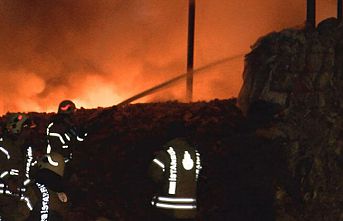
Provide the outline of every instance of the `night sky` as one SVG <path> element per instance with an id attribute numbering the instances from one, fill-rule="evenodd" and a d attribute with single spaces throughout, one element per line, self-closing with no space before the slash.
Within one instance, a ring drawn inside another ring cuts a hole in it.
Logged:
<path id="1" fill-rule="evenodd" d="M 185 72 L 186 66 L 188 0 L 161 1 L 161 0 L 53 0 L 46 1 L 36 0 L 0 0 L 0 113 L 2 114 L 8 111 L 54 111 L 61 100 L 66 98 L 74 100 L 78 107 L 82 106 L 87 108 L 101 106 L 111 106 L 135 94 L 175 76 Z M 269 0 L 250 1 L 246 0 L 196 0 L 195 68 L 201 67 L 217 60 L 238 55 L 242 56 L 219 67 L 210 69 L 195 78 L 194 93 L 195 100 L 236 97 L 241 85 L 244 57 L 254 42 L 264 34 L 290 27 L 302 27 L 305 19 L 305 0 L 285 0 L 281 1 Z M 183 99 L 185 92 L 183 83 L 175 87 L 148 97 L 140 101 L 161 101 L 169 99 Z M 317 0 L 318 20 L 335 16 L 335 0 Z"/>

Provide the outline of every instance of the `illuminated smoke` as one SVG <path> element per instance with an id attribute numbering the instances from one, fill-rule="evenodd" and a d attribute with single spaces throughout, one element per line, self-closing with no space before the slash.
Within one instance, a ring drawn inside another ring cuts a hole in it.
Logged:
<path id="1" fill-rule="evenodd" d="M 53 0 L 46 1 L 35 0 L 0 0 L 0 84 L 1 88 L 0 113 L 11 111 L 55 111 L 59 101 L 66 98 L 76 100 L 77 106 L 92 107 L 113 105 L 139 92 L 180 74 L 186 70 L 187 16 L 188 1 L 184 0 L 163 1 L 159 0 Z M 305 16 L 305 0 L 287 0 L 283 1 L 265 0 L 256 1 L 230 0 L 197 0 L 195 54 L 195 67 L 201 67 L 216 60 L 248 52 L 250 47 L 261 35 L 284 28 L 303 25 Z M 215 68 L 195 77 L 194 96 L 196 100 L 219 98 L 228 98 L 237 95 L 241 84 L 243 57 Z M 174 99 L 182 99 L 185 92 L 183 83 L 172 89 L 165 90 L 145 99 L 144 101 Z M 335 0 L 318 1 L 318 20 L 335 15 Z"/>

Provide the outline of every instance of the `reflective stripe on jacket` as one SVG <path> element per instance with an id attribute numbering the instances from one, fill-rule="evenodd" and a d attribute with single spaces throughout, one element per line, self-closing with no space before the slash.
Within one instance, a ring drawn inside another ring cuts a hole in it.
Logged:
<path id="1" fill-rule="evenodd" d="M 176 218 L 194 218 L 196 213 L 197 203 L 196 199 L 197 183 L 198 178 L 201 168 L 200 154 L 194 147 L 190 145 L 182 138 L 177 138 L 170 141 L 164 146 L 162 150 L 157 153 L 151 164 L 150 173 L 154 181 L 159 184 L 160 189 L 157 192 L 153 198 L 151 204 L 156 207 L 163 210 Z"/>

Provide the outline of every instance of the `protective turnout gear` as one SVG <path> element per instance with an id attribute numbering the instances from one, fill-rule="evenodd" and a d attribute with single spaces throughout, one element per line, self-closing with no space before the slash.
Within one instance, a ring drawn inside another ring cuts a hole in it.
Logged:
<path id="1" fill-rule="evenodd" d="M 80 142 L 84 141 L 84 140 L 87 135 L 87 133 L 80 135 L 75 127 L 67 120 L 55 118 L 55 120 L 51 122 L 48 126 L 47 131 L 47 143 L 46 154 L 50 154 L 53 152 L 59 153 L 63 156 L 66 163 L 72 160 L 73 156 L 73 152 L 72 149 L 76 142 Z M 50 156 L 48 161 L 53 165 L 57 165 Z"/>
<path id="2" fill-rule="evenodd" d="M 29 121 L 28 116 L 24 114 L 17 113 L 15 114 L 10 114 L 7 119 L 5 134 L 0 139 L 0 216 L 5 220 L 19 220 L 29 214 L 29 211 L 33 209 L 32 198 L 28 196 L 28 189 L 32 183 L 30 176 L 31 165 L 34 163 L 32 147 L 26 143 L 26 137 L 21 136 L 23 128 L 29 125 L 27 122 Z"/>
<path id="3" fill-rule="evenodd" d="M 179 219 L 185 219 L 194 218 L 196 214 L 197 202 L 196 198 L 197 182 L 201 167 L 200 155 L 198 151 L 191 146 L 182 138 L 176 138 L 167 143 L 159 153 L 155 157 L 152 162 L 150 169 L 150 173 L 154 181 L 160 186 L 160 190 L 158 192 L 153 198 L 151 203 L 155 207 L 160 209 L 165 213 Z"/>
<path id="4" fill-rule="evenodd" d="M 27 115 L 26 114 L 16 113 L 14 114 L 10 114 L 7 121 L 6 126 L 6 130 L 7 130 L 9 134 L 19 134 L 21 131 L 23 127 L 25 127 L 29 126 L 29 120 Z"/>
<path id="5" fill-rule="evenodd" d="M 67 202 L 67 196 L 65 193 L 64 177 L 66 176 L 65 172 L 66 166 L 73 159 L 73 152 L 72 148 L 80 141 L 83 141 L 87 134 L 80 134 L 80 132 L 73 122 L 71 116 L 76 109 L 75 104 L 69 100 L 65 100 L 60 103 L 57 114 L 53 116 L 47 127 L 46 133 L 47 143 L 46 152 L 44 156 L 39 159 L 38 166 L 39 170 L 38 170 L 35 178 L 39 189 L 41 190 L 42 199 L 40 211 L 35 211 L 35 214 L 44 214 L 44 217 L 40 220 L 48 220 L 47 217 L 51 217 L 57 214 L 62 215 L 64 208 L 65 210 L 63 203 Z M 62 218 L 57 219 L 62 221 Z M 47 206 L 50 208 L 47 210 Z M 48 196 L 50 197 L 43 197 Z"/>
<path id="6" fill-rule="evenodd" d="M 65 164 L 63 156 L 55 152 L 52 152 L 52 153 L 44 155 L 38 162 L 37 167 L 40 169 L 46 169 L 52 171 L 60 176 L 63 176 L 64 172 Z"/>
<path id="7" fill-rule="evenodd" d="M 83 141 L 87 134 L 82 132 L 77 128 L 75 126 L 70 116 L 76 109 L 75 104 L 69 100 L 65 100 L 60 103 L 58 110 L 58 114 L 55 116 L 53 118 L 49 124 L 46 132 L 48 144 L 47 145 L 46 153 L 48 156 L 51 152 L 55 152 L 61 154 L 65 159 L 65 163 L 69 162 L 72 158 L 72 148 L 78 140 L 79 142 Z M 53 166 L 57 162 L 53 162 L 50 157 L 49 161 Z"/>
<path id="8" fill-rule="evenodd" d="M 64 190 L 64 184 L 62 178 L 64 175 L 65 164 L 63 156 L 55 152 L 52 152 L 52 153 L 44 155 L 43 157 L 38 160 L 37 166 L 39 170 L 38 171 L 35 177 L 35 178 L 38 183 L 44 184 L 50 189 L 53 191 L 58 192 L 63 192 Z"/>
<path id="9" fill-rule="evenodd" d="M 71 161 L 73 156 L 73 152 L 72 148 L 79 142 L 83 141 L 87 134 L 85 133 L 81 134 L 79 129 L 77 128 L 72 120 L 71 115 L 76 109 L 75 105 L 72 101 L 68 100 L 64 100 L 59 104 L 58 114 L 53 117 L 52 118 L 47 128 L 46 132 L 47 142 L 46 155 L 44 159 L 47 161 L 41 165 L 45 165 L 44 168 L 54 172 L 62 177 L 64 174 L 64 164 Z M 61 161 L 60 156 L 62 156 L 64 160 L 63 164 Z M 46 168 L 49 164 L 50 168 Z"/>
<path id="10" fill-rule="evenodd" d="M 58 197 L 56 192 L 50 190 L 46 185 L 42 183 L 36 182 L 35 185 L 35 193 L 39 196 L 35 202 L 35 205 L 33 211 L 32 211 L 28 220 L 37 221 L 62 221 L 63 219 L 60 214 L 63 209 L 63 205 L 59 202 Z"/>
<path id="11" fill-rule="evenodd" d="M 6 149 L 3 144 L 3 138 L 1 138 L 2 141 L 0 145 L 2 146 L 0 148 L 4 154 L 5 151 L 6 153 L 5 155 L 8 162 L 2 161 L 1 166 L 2 166 L 0 174 L 0 194 L 5 194 L 5 195 L 18 197 L 27 204 L 28 209 L 32 211 L 32 205 L 29 199 L 25 195 L 26 189 L 29 184 L 31 184 L 30 173 L 30 169 L 33 162 L 32 150 L 31 146 L 27 148 L 27 153 L 22 155 L 19 152 L 11 150 L 11 146 L 7 145 L 9 148 Z M 19 158 L 24 158 L 25 166 L 18 166 Z"/>

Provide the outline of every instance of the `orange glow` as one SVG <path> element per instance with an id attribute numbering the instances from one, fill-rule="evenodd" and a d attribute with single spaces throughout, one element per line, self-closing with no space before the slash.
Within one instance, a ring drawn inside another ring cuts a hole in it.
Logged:
<path id="1" fill-rule="evenodd" d="M 51 1 L 1 0 L 0 5 L 0 45 L 1 49 L 0 60 L 0 115 L 10 111 L 56 111 L 60 100 L 69 99 L 75 101 L 77 107 L 91 108 L 101 106 L 111 106 L 144 90 L 154 86 L 186 71 L 187 39 L 188 1 L 182 0 L 165 1 L 155 0 L 136 0 L 130 1 L 108 0 L 67 0 Z M 196 0 L 195 55 L 195 69 L 199 68 L 221 59 L 249 52 L 251 45 L 262 35 L 288 27 L 303 26 L 305 17 L 305 0 L 286 0 L 282 1 L 268 0 L 255 1 L 241 0 Z M 207 100 L 217 98 L 228 98 L 237 96 L 242 82 L 244 56 L 200 72 L 194 76 L 194 100 Z M 142 99 L 137 102 L 160 101 L 174 99 L 183 100 L 185 95 L 185 82 L 181 82 L 174 86 Z M 335 15 L 335 0 L 318 0 L 318 20 Z"/>
<path id="2" fill-rule="evenodd" d="M 113 105 L 124 98 L 120 97 L 111 84 L 107 83 L 106 80 L 101 78 L 102 77 L 89 75 L 84 80 L 80 82 L 81 85 L 79 89 L 82 95 L 84 96 L 74 99 L 75 103 L 80 107 L 89 108 L 101 106 L 104 107 Z"/>

